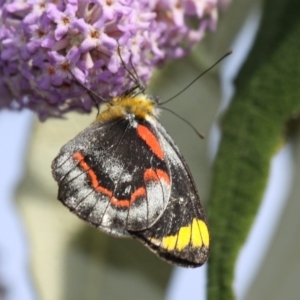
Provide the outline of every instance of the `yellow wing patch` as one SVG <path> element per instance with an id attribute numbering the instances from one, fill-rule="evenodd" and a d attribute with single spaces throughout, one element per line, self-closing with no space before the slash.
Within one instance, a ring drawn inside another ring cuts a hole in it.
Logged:
<path id="1" fill-rule="evenodd" d="M 161 246 L 167 250 L 170 251 L 176 250 L 181 251 L 185 248 L 191 244 L 194 248 L 199 248 L 203 246 L 208 247 L 209 245 L 209 236 L 208 229 L 204 221 L 196 219 L 193 219 L 191 224 L 188 226 L 181 227 L 178 233 L 174 235 L 163 237 L 161 242 Z M 154 241 L 152 238 L 152 242 L 155 242 L 156 245 L 158 241 Z"/>

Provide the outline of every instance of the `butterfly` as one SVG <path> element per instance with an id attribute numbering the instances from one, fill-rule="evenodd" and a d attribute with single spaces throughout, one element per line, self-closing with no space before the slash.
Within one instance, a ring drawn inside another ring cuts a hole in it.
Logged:
<path id="1" fill-rule="evenodd" d="M 59 186 L 58 199 L 74 213 L 82 219 L 104 232 L 117 237 L 131 237 L 140 241 L 161 258 L 173 264 L 185 267 L 199 267 L 208 259 L 210 238 L 204 211 L 195 184 L 188 166 L 175 143 L 158 120 L 158 100 L 141 92 L 137 93 L 134 88 L 123 95 L 115 98 L 102 105 L 95 121 L 70 141 L 63 146 L 52 164 L 52 173 Z"/>

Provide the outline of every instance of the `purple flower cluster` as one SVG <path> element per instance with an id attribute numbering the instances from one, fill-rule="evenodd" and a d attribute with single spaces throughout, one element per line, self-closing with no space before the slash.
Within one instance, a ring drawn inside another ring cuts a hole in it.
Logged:
<path id="1" fill-rule="evenodd" d="M 216 25 L 218 8 L 229 0 L 60 0 L 6 0 L 0 0 L 0 108 L 6 107 L 16 109 L 29 108 L 36 112 L 42 120 L 50 116 L 60 116 L 71 110 L 90 111 L 94 104 L 81 84 L 107 99 L 123 93 L 134 84 L 130 78 L 121 61 L 120 56 L 129 70 L 133 66 L 141 81 L 147 83 L 154 67 L 168 59 L 183 57 L 195 43 L 199 41 L 207 30 L 213 30 Z"/>

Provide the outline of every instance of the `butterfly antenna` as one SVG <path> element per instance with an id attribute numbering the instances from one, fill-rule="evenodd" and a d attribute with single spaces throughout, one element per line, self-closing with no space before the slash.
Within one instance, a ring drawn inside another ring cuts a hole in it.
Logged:
<path id="1" fill-rule="evenodd" d="M 202 139 L 203 139 L 206 137 L 201 133 L 188 121 L 173 111 L 165 107 L 161 107 L 161 109 L 163 109 L 171 113 L 176 116 L 190 126 L 198 136 L 199 137 Z"/>
<path id="2" fill-rule="evenodd" d="M 95 99 L 97 98 L 101 100 L 103 102 L 107 102 L 107 99 L 105 99 L 98 94 L 93 91 L 87 87 L 77 79 L 73 73 L 69 70 L 70 74 L 73 76 L 77 83 L 78 84 L 85 89 L 88 93 L 90 97 L 94 103 L 97 109 L 97 115 L 99 115 L 99 104 Z"/>
<path id="3" fill-rule="evenodd" d="M 232 51 L 229 51 L 219 59 L 210 67 L 200 74 L 193 80 L 183 89 L 179 92 L 167 100 L 159 104 L 162 105 L 163 105 L 171 101 L 178 96 L 184 92 L 192 85 L 201 77 L 208 72 L 213 68 L 220 62 L 225 58 L 231 54 L 232 54 Z"/>
<path id="4" fill-rule="evenodd" d="M 132 55 L 130 55 L 130 64 L 133 71 L 133 72 L 127 67 L 122 57 L 120 49 L 120 46 L 118 46 L 118 54 L 120 58 L 122 65 L 129 75 L 130 79 L 134 82 L 135 86 L 127 91 L 125 94 L 131 94 L 137 89 L 141 90 L 137 94 L 142 93 L 145 91 L 145 87 L 141 82 L 134 66 L 132 60 Z"/>

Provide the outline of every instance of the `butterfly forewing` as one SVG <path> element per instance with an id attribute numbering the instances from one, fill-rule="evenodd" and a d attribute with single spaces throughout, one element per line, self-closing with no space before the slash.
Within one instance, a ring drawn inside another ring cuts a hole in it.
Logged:
<path id="1" fill-rule="evenodd" d="M 58 197 L 70 210 L 75 212 L 80 217 L 106 232 L 120 236 L 127 235 L 127 230 L 143 230 L 153 225 L 164 211 L 169 200 L 170 194 L 170 185 L 168 164 L 145 142 L 144 137 L 136 132 L 141 128 L 147 128 L 148 134 L 152 134 L 151 125 L 142 120 L 123 118 L 104 123 L 95 123 L 82 132 L 63 147 L 52 165 L 54 178 L 59 182 L 59 193 Z"/>

